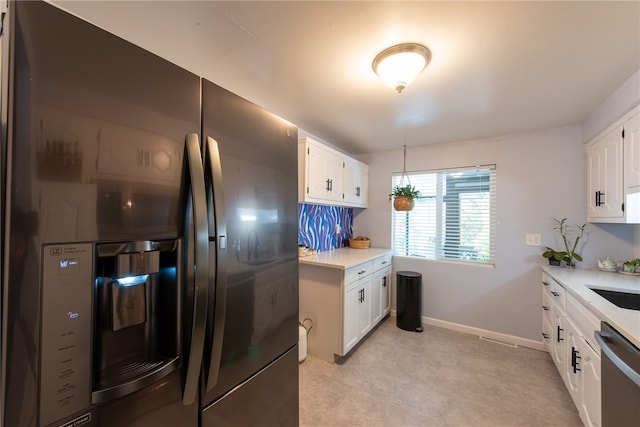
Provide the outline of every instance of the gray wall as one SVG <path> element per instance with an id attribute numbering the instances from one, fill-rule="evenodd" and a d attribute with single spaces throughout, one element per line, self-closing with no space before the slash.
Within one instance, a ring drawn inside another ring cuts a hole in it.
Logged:
<path id="1" fill-rule="evenodd" d="M 542 246 L 561 247 L 561 241 L 554 229 L 553 218 L 568 217 L 571 225 L 586 223 L 586 157 L 582 125 L 488 139 L 410 147 L 407 154 L 407 171 L 414 171 L 483 164 L 496 164 L 497 182 L 497 226 L 495 267 L 472 266 L 459 263 L 394 257 L 394 269 L 416 271 L 423 274 L 422 316 L 438 320 L 536 341 L 540 341 L 541 315 L 540 271 L 538 263 L 545 261 L 541 256 L 542 248 L 524 245 L 525 233 L 542 233 Z M 354 210 L 354 233 L 369 236 L 376 247 L 390 247 L 391 234 L 390 221 L 392 207 L 388 197 L 391 187 L 391 174 L 402 170 L 402 149 L 363 155 L 357 157 L 369 165 L 369 208 Z M 638 236 L 637 226 L 621 224 L 588 224 L 584 245 L 579 245 L 585 261 L 580 266 L 584 268 L 596 268 L 599 257 L 610 256 L 615 259 L 628 259 L 634 255 L 634 236 Z M 617 98 L 607 100 L 602 111 L 596 111 L 586 126 L 598 133 L 630 109 L 626 94 L 619 104 Z"/>

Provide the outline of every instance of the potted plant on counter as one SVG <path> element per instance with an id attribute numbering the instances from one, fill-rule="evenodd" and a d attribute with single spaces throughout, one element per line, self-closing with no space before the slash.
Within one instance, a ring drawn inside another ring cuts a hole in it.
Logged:
<path id="1" fill-rule="evenodd" d="M 569 237 L 570 228 L 567 222 L 567 217 L 560 220 L 553 218 L 557 225 L 554 229 L 558 230 L 564 245 L 564 251 L 557 251 L 549 247 L 545 247 L 546 251 L 542 254 L 544 258 L 548 258 L 550 265 L 560 265 L 560 262 L 564 262 L 567 267 L 575 267 L 575 262 L 577 261 L 581 262 L 583 259 L 581 255 L 577 252 L 578 242 L 582 239 L 586 227 L 586 223 L 576 227 L 580 232 L 572 243 Z"/>
<path id="2" fill-rule="evenodd" d="M 550 247 L 545 247 L 545 251 L 542 255 L 543 257 L 548 259 L 550 265 L 559 266 L 565 258 L 568 253 L 557 251 Z"/>
<path id="3" fill-rule="evenodd" d="M 624 262 L 622 272 L 625 273 L 639 274 L 640 272 L 640 258 L 636 258 L 629 261 Z"/>
<path id="4" fill-rule="evenodd" d="M 398 211 L 409 211 L 413 209 L 415 203 L 414 200 L 415 198 L 419 197 L 420 192 L 413 187 L 409 184 L 403 186 L 397 185 L 393 188 L 393 192 L 388 197 L 393 198 L 394 204 L 394 208 Z"/>

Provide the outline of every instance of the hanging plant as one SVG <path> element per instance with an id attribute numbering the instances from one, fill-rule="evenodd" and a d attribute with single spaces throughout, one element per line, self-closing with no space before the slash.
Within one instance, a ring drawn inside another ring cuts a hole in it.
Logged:
<path id="1" fill-rule="evenodd" d="M 414 205 L 414 199 L 419 196 L 419 191 L 409 184 L 404 186 L 398 185 L 394 187 L 393 192 L 389 196 L 393 198 L 394 202 L 394 208 L 399 211 L 409 211 L 413 209 Z"/>
<path id="2" fill-rule="evenodd" d="M 420 192 L 413 187 L 409 181 L 409 177 L 406 171 L 406 145 L 403 145 L 404 151 L 403 170 L 400 184 L 395 186 L 391 194 L 389 194 L 390 199 L 393 198 L 394 209 L 398 211 L 409 211 L 413 209 L 415 203 L 414 199 L 420 196 Z M 406 186 L 404 183 L 405 176 L 407 181 Z"/>

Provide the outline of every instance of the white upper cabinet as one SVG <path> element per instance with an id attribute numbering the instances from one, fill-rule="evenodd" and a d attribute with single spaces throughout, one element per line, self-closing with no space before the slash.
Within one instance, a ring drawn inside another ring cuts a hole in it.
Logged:
<path id="1" fill-rule="evenodd" d="M 588 222 L 598 222 L 621 223 L 636 222 L 626 213 L 625 204 L 625 198 L 629 193 L 640 192 L 640 109 L 635 109 L 613 125 L 587 145 L 587 196 Z"/>
<path id="2" fill-rule="evenodd" d="M 343 173 L 344 183 L 344 201 L 347 205 L 359 207 L 366 207 L 368 204 L 368 194 L 367 190 L 368 186 L 368 165 L 365 164 L 357 160 L 347 158 L 345 160 Z"/>
<path id="3" fill-rule="evenodd" d="M 306 179 L 306 197 L 309 201 L 324 202 L 336 202 L 338 203 L 342 201 L 342 179 L 343 163 L 341 157 L 329 150 L 319 145 L 308 143 L 306 146 L 306 159 L 305 163 Z"/>
<path id="4" fill-rule="evenodd" d="M 588 213 L 589 221 L 596 222 L 623 222 L 624 215 L 623 206 L 623 151 L 622 128 L 618 127 L 609 132 L 599 139 L 590 144 L 587 148 L 588 190 Z"/>
<path id="5" fill-rule="evenodd" d="M 625 194 L 636 192 L 640 192 L 640 110 L 623 124 L 624 138 L 624 180 Z"/>
<path id="6" fill-rule="evenodd" d="M 368 166 L 310 138 L 300 138 L 298 148 L 299 174 L 299 202 L 354 207 L 367 207 Z"/>

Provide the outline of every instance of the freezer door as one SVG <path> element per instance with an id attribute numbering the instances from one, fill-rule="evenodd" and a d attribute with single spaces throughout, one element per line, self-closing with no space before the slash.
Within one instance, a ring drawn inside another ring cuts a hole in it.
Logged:
<path id="1" fill-rule="evenodd" d="M 298 269 L 297 246 L 297 127 L 228 91 L 203 80 L 203 140 L 214 140 L 219 151 L 226 226 L 226 257 L 224 261 L 225 276 L 224 327 L 222 332 L 211 326 L 206 358 L 211 366 L 205 368 L 203 389 L 202 408 L 208 406 L 257 373 L 295 346 L 298 339 Z M 269 390 L 263 388 L 264 394 L 280 395 L 279 386 L 274 383 Z M 221 349 L 216 348 L 215 334 L 223 333 Z M 221 286 L 219 278 L 210 280 L 212 288 Z M 209 294 L 218 296 L 222 293 L 211 289 Z M 217 371 L 217 378 L 208 374 Z"/>

